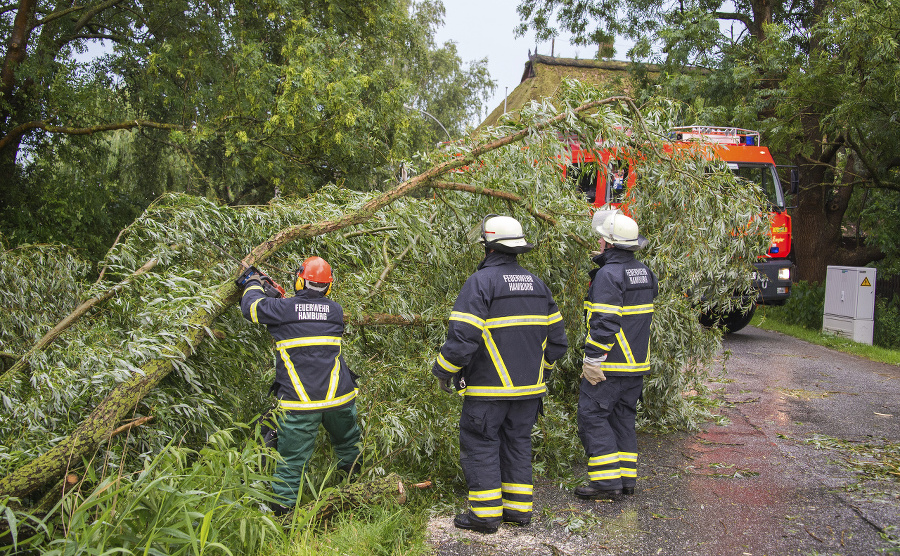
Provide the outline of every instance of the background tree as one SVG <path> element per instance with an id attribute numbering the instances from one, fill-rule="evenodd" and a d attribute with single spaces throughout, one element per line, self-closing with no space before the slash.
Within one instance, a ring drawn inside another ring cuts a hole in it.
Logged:
<path id="1" fill-rule="evenodd" d="M 615 2 L 554 0 L 524 0 L 518 9 L 525 23 L 546 38 L 556 34 L 555 22 L 585 44 L 593 44 L 610 36 L 623 36 L 637 40 L 631 56 L 664 64 L 663 78 L 648 85 L 647 94 L 665 93 L 683 99 L 693 107 L 682 116 L 684 124 L 733 125 L 760 130 L 779 162 L 801 167 L 801 191 L 793 211 L 794 247 L 799 279 L 823 281 L 827 264 L 862 265 L 886 257 L 897 258 L 896 246 L 883 231 L 898 201 L 900 126 L 897 122 L 896 77 L 898 71 L 900 18 L 897 3 L 851 0 L 700 2 L 663 3 L 656 0 L 624 0 Z M 689 65 L 711 69 L 707 76 L 686 70 Z"/>
<path id="2" fill-rule="evenodd" d="M 0 182 L 1 229 L 13 242 L 56 240 L 91 249 L 91 255 L 99 258 L 117 233 L 161 193 L 172 191 L 202 195 L 229 203 L 266 203 L 277 194 L 305 196 L 328 182 L 364 190 L 378 187 L 394 175 L 398 162 L 446 137 L 406 104 L 434 113 L 457 135 L 472 114 L 478 112 L 486 90 L 493 86 L 481 61 L 464 68 L 452 45 L 436 46 L 432 37 L 444 14 L 441 2 L 399 2 L 395 0 L 254 2 L 240 0 L 152 2 L 104 0 L 75 5 L 29 0 L 0 11 L 0 33 L 6 45 L 0 92 L 0 169 L 8 178 Z M 99 56 L 90 56 L 100 42 L 106 47 Z"/>

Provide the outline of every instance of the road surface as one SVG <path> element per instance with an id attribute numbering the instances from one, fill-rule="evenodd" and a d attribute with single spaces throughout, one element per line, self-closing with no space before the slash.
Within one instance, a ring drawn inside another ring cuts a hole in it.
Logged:
<path id="1" fill-rule="evenodd" d="M 730 421 L 725 427 L 709 423 L 700 432 L 663 435 L 639 434 L 638 488 L 635 495 L 615 501 L 578 501 L 569 491 L 536 479 L 534 522 L 525 528 L 504 524 L 494 536 L 453 529 L 451 515 L 431 520 L 429 540 L 437 555 L 525 554 L 558 556 L 587 554 L 648 555 L 858 555 L 900 552 L 900 367 L 877 363 L 750 326 L 726 339 L 728 377 L 725 383 L 712 385 L 724 389 L 725 406 L 718 412 Z"/>

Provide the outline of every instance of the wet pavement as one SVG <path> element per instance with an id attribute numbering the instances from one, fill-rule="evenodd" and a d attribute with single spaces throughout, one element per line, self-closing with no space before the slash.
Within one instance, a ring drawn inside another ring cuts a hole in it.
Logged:
<path id="1" fill-rule="evenodd" d="M 900 470 L 896 453 L 890 460 L 875 457 L 880 447 L 900 444 L 900 367 L 876 363 L 750 326 L 726 339 L 724 348 L 729 351 L 726 382 L 712 384 L 726 401 L 718 413 L 729 421 L 723 426 L 708 422 L 700 432 L 662 435 L 639 434 L 638 488 L 636 494 L 616 501 L 580 501 L 569 491 L 536 479 L 534 522 L 525 528 L 504 524 L 496 535 L 484 535 L 454 529 L 450 517 L 435 518 L 430 525 L 430 541 L 437 555 L 527 554 L 552 556 L 589 554 L 656 555 L 858 555 L 900 553 Z"/>

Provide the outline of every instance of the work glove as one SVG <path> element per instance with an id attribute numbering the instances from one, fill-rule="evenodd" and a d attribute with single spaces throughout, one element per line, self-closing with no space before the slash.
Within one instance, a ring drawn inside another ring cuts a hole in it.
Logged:
<path id="1" fill-rule="evenodd" d="M 606 360 L 608 354 L 603 354 L 602 356 L 594 358 L 588 357 L 584 357 L 581 377 L 586 379 L 593 385 L 595 385 L 607 379 L 606 378 L 602 370 L 602 362 Z"/>
<path id="2" fill-rule="evenodd" d="M 259 273 L 253 273 L 248 276 L 246 281 L 245 284 L 250 284 L 248 283 L 255 280 L 261 284 L 263 280 L 263 276 Z"/>
<path id="3" fill-rule="evenodd" d="M 439 378 L 438 380 L 440 388 L 445 392 L 452 394 L 456 392 L 452 384 L 452 377 L 448 377 L 446 378 Z"/>

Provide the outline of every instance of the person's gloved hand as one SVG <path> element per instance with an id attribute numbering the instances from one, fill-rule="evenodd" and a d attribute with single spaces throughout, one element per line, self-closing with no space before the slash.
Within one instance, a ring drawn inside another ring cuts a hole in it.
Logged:
<path id="1" fill-rule="evenodd" d="M 452 384 L 452 377 L 448 377 L 446 378 L 439 378 L 438 380 L 440 388 L 445 392 L 453 394 L 455 391 Z"/>
<path id="2" fill-rule="evenodd" d="M 245 284 L 249 284 L 250 282 L 255 280 L 261 284 L 262 282 L 262 275 L 259 273 L 253 273 L 248 276 L 246 281 Z"/>
<path id="3" fill-rule="evenodd" d="M 593 385 L 595 385 L 607 379 L 606 378 L 602 370 L 602 362 L 606 360 L 607 354 L 605 354 L 600 357 L 593 358 L 589 357 L 584 357 L 581 377 L 585 378 Z"/>

